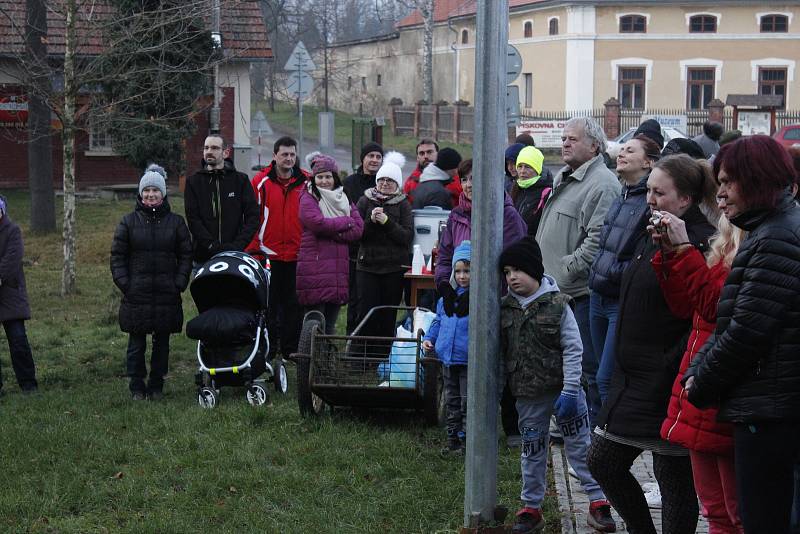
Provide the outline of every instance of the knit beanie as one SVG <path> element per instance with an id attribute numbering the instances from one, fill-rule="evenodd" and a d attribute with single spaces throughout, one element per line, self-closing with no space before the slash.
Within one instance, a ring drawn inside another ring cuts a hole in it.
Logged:
<path id="1" fill-rule="evenodd" d="M 148 187 L 154 187 L 160 190 L 163 197 L 167 197 L 166 181 L 165 183 L 166 173 L 163 168 L 155 164 L 151 164 L 146 170 L 143 176 L 141 177 L 139 185 L 139 194 L 141 195 L 144 189 Z"/>
<path id="2" fill-rule="evenodd" d="M 519 152 L 516 161 L 516 165 L 524 163 L 533 168 L 537 175 L 541 174 L 543 165 L 544 157 L 542 153 L 537 147 L 527 146 Z"/>
<path id="3" fill-rule="evenodd" d="M 505 152 L 505 161 L 512 161 L 516 163 L 518 155 L 522 149 L 526 147 L 526 145 L 519 143 L 515 143 L 509 146 L 508 146 Z"/>
<path id="4" fill-rule="evenodd" d="M 505 248 L 500 256 L 499 263 L 501 271 L 506 266 L 510 266 L 521 270 L 540 282 L 544 274 L 544 269 L 541 250 L 539 245 L 533 236 L 526 236 Z"/>
<path id="5" fill-rule="evenodd" d="M 374 142 L 368 142 L 362 147 L 360 156 L 359 160 L 360 164 L 361 164 L 368 153 L 372 152 L 377 152 L 384 156 L 384 151 L 383 147 L 379 144 Z"/>
<path id="6" fill-rule="evenodd" d="M 664 145 L 664 138 L 661 132 L 661 128 L 660 123 L 654 119 L 648 119 L 639 125 L 639 126 L 635 132 L 633 137 L 640 134 L 652 139 L 661 149 Z"/>
<path id="7" fill-rule="evenodd" d="M 458 245 L 454 251 L 452 259 L 451 264 L 454 268 L 458 261 L 466 261 L 468 264 L 471 260 L 471 240 L 465 240 Z"/>
<path id="8" fill-rule="evenodd" d="M 383 159 L 383 163 L 376 175 L 376 185 L 379 178 L 389 178 L 396 182 L 399 190 L 401 188 L 403 183 L 402 168 L 406 161 L 404 156 L 400 153 L 396 151 L 389 151 Z"/>
<path id="9" fill-rule="evenodd" d="M 705 153 L 698 143 L 690 139 L 684 138 L 676 138 L 669 141 L 661 153 L 662 157 L 674 154 L 686 154 L 695 159 L 706 159 Z"/>
<path id="10" fill-rule="evenodd" d="M 331 172 L 333 175 L 338 174 L 338 168 L 335 160 L 331 157 L 323 154 L 319 154 L 313 159 L 311 167 L 314 176 L 324 172 Z"/>
<path id="11" fill-rule="evenodd" d="M 461 155 L 454 149 L 447 147 L 439 151 L 434 165 L 441 170 L 446 171 L 452 170 L 457 168 L 462 159 Z"/>

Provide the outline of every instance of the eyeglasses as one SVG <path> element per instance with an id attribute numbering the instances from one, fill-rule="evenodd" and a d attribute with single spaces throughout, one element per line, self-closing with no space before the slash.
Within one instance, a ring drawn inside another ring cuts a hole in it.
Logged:
<path id="1" fill-rule="evenodd" d="M 382 177 L 377 179 L 377 183 L 393 183 L 394 181 L 393 179 L 389 178 Z"/>

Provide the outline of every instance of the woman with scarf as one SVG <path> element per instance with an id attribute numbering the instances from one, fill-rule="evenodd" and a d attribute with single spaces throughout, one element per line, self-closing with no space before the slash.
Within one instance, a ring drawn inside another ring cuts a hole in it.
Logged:
<path id="1" fill-rule="evenodd" d="M 365 318 L 373 307 L 385 305 L 398 305 L 402 299 L 404 276 L 408 259 L 408 252 L 413 239 L 413 216 L 411 206 L 402 190 L 402 169 L 405 159 L 400 153 L 391 151 L 384 158 L 384 162 L 376 174 L 376 187 L 367 190 L 357 203 L 357 208 L 364 222 L 364 228 L 357 257 L 356 273 L 359 304 L 358 325 Z M 369 323 L 360 330 L 359 335 L 391 337 L 395 336 L 395 310 L 383 310 L 373 315 Z"/>
<path id="2" fill-rule="evenodd" d="M 114 284 L 124 293 L 118 316 L 121 330 L 129 334 L 127 353 L 127 373 L 130 379 L 129 388 L 133 400 L 161 400 L 164 380 L 168 368 L 170 334 L 182 332 L 183 320 L 181 294 L 187 287 L 192 264 L 192 249 L 189 231 L 182 217 L 172 212 L 168 203 L 164 169 L 157 165 L 150 165 L 140 180 L 136 209 L 122 218 L 115 232 L 111 249 L 110 265 Z M 152 335 L 151 365 L 148 382 L 145 359 L 147 333 Z"/>
<path id="3" fill-rule="evenodd" d="M 350 203 L 344 192 L 335 160 L 328 155 L 318 155 L 312 161 L 311 167 L 313 176 L 300 196 L 299 205 L 299 218 L 303 229 L 299 251 L 296 276 L 296 288 L 298 300 L 306 312 L 313 310 L 321 311 L 325 318 L 325 334 L 334 335 L 340 307 L 348 301 L 348 286 L 349 272 L 348 245 L 362 237 L 363 221 L 354 204 Z"/>
<path id="4" fill-rule="evenodd" d="M 552 189 L 553 184 L 552 175 L 548 178 L 542 175 L 544 159 L 542 152 L 533 146 L 527 146 L 520 151 L 516 160 L 516 175 L 509 193 L 516 209 L 520 214 L 527 225 L 529 235 L 536 235 L 543 207 Z"/>

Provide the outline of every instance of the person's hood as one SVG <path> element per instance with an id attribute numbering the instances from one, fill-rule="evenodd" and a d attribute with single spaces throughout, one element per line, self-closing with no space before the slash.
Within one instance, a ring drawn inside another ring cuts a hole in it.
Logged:
<path id="1" fill-rule="evenodd" d="M 515 293 L 509 288 L 508 291 L 509 295 L 513 296 L 517 303 L 523 308 L 543 295 L 547 293 L 558 292 L 559 290 L 558 286 L 554 278 L 547 274 L 544 274 L 541 281 L 539 289 L 532 295 L 528 297 L 524 297 Z"/>
<path id="2" fill-rule="evenodd" d="M 443 182 L 451 180 L 451 177 L 444 171 L 438 168 L 435 164 L 431 163 L 425 167 L 420 177 L 419 182 L 421 183 L 429 181 L 441 181 Z"/>

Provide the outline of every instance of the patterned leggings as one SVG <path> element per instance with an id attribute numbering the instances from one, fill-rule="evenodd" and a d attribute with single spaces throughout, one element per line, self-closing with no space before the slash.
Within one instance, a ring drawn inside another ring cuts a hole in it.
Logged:
<path id="1" fill-rule="evenodd" d="M 607 498 L 625 522 L 630 534 L 657 534 L 656 530 L 641 487 L 630 470 L 634 461 L 644 450 L 635 447 L 617 443 L 595 434 L 588 454 L 587 463 L 592 475 L 600 485 Z M 653 453 L 653 470 L 661 492 L 662 500 L 662 534 L 690 534 L 695 532 L 698 520 L 699 508 L 693 482 L 690 460 L 688 456 L 669 456 Z"/>

